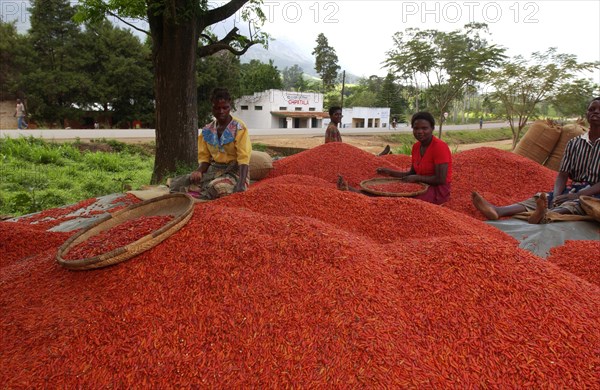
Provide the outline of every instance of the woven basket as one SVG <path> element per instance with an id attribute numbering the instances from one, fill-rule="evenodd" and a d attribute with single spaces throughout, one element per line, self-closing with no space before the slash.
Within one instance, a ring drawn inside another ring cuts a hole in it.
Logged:
<path id="1" fill-rule="evenodd" d="M 382 184 L 386 184 L 394 182 L 404 182 L 399 178 L 373 178 L 361 182 L 360 185 L 363 190 L 376 195 L 392 197 L 412 197 L 417 196 L 426 192 L 429 186 L 424 183 L 411 183 L 414 184 L 422 185 L 422 189 L 414 192 L 406 193 L 402 193 L 386 192 L 374 189 L 369 186 Z"/>
<path id="2" fill-rule="evenodd" d="M 600 223 L 600 199 L 589 196 L 580 196 L 579 198 L 581 207 L 585 211 L 587 215 L 591 217 Z"/>
<path id="3" fill-rule="evenodd" d="M 102 218 L 92 225 L 68 239 L 59 249 L 55 259 L 63 267 L 73 270 L 84 270 L 100 268 L 119 263 L 127 260 L 157 245 L 183 227 L 193 215 L 194 201 L 190 196 L 180 193 L 173 193 L 144 201 L 133 205 Z M 67 260 L 63 259 L 74 247 L 90 238 L 114 227 L 126 221 L 142 217 L 155 216 L 167 216 L 167 214 L 175 218 L 154 232 L 126 245 L 96 256 L 82 259 Z"/>

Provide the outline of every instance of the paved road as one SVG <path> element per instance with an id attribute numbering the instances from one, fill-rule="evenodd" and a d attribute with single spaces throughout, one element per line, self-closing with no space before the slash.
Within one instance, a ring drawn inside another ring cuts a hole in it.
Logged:
<path id="1" fill-rule="evenodd" d="M 155 129 L 102 129 L 98 130 L 82 129 L 33 129 L 21 130 L 11 129 L 9 130 L 0 130 L 0 137 L 17 138 L 21 136 L 32 136 L 36 138 L 41 138 L 49 140 L 72 140 L 78 138 L 84 140 L 105 138 L 106 139 L 144 139 L 151 140 L 155 139 Z M 250 129 L 250 136 L 281 136 L 290 137 L 301 136 L 322 135 L 326 129 L 318 128 L 307 128 L 285 129 L 277 128 L 275 129 Z M 341 129 L 342 134 L 351 135 L 391 134 L 401 132 L 409 132 L 412 130 L 407 126 L 401 126 L 394 129 L 352 128 L 345 128 Z M 467 125 L 452 125 L 444 126 L 443 130 L 474 130 L 479 129 L 479 124 L 469 124 Z M 484 129 L 507 127 L 509 123 L 503 122 L 484 123 Z"/>

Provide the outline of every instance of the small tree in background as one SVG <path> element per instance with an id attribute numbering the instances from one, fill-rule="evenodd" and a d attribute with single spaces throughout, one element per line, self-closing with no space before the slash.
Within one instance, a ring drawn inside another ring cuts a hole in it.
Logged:
<path id="1" fill-rule="evenodd" d="M 376 105 L 380 107 L 389 107 L 391 116 L 396 118 L 399 122 L 405 122 L 405 112 L 408 108 L 408 102 L 402 95 L 402 86 L 395 83 L 394 76 L 389 72 L 384 79 L 377 100 Z"/>
<path id="2" fill-rule="evenodd" d="M 428 91 L 428 103 L 432 112 L 438 115 L 439 121 L 439 137 L 441 137 L 444 118 L 443 114 L 449 110 L 450 105 L 454 100 L 461 99 L 467 88 L 471 85 L 483 81 L 488 73 L 502 62 L 505 49 L 488 43 L 483 35 L 488 33 L 486 24 L 476 23 L 465 24 L 464 31 L 443 32 L 435 30 L 421 30 L 417 28 L 408 29 L 404 32 L 399 32 L 394 35 L 394 48 L 387 52 L 386 66 L 398 79 L 410 81 L 418 93 L 420 84 L 424 82 Z"/>
<path id="3" fill-rule="evenodd" d="M 248 63 L 241 65 L 240 90 L 240 95 L 251 95 L 256 92 L 259 92 L 271 89 L 281 89 L 283 85 L 280 74 L 277 68 L 274 64 L 273 60 L 269 60 L 268 65 L 258 60 L 252 60 Z"/>
<path id="4" fill-rule="evenodd" d="M 303 91 L 307 88 L 307 83 L 304 78 L 304 70 L 298 65 L 296 64 L 291 67 L 287 67 L 283 69 L 282 73 L 282 77 L 283 87 L 286 90 Z"/>
<path id="5" fill-rule="evenodd" d="M 536 107 L 540 102 L 550 99 L 558 94 L 562 87 L 566 88 L 570 81 L 574 78 L 576 73 L 594 69 L 599 67 L 599 62 L 578 63 L 575 55 L 557 53 L 556 48 L 549 48 L 545 53 L 534 52 L 529 60 L 519 55 L 510 61 L 505 62 L 501 69 L 490 74 L 488 79 L 492 89 L 489 98 L 501 104 L 504 116 L 509 123 L 513 136 L 512 149 L 516 147 L 521 133 L 530 118 L 536 114 Z"/>
<path id="6" fill-rule="evenodd" d="M 556 111 L 565 118 L 584 117 L 591 98 L 598 96 L 600 96 L 600 85 L 594 83 L 588 79 L 578 79 L 571 82 L 563 84 L 558 88 L 556 93 L 550 100 Z"/>

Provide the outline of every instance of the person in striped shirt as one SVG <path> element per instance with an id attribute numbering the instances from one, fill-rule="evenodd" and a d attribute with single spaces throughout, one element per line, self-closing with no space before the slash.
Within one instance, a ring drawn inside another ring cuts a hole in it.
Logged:
<path id="1" fill-rule="evenodd" d="M 486 200 L 476 192 L 472 192 L 472 203 L 488 220 L 496 220 L 502 217 L 510 216 L 527 211 L 533 211 L 528 221 L 535 224 L 546 222 L 546 214 L 548 210 L 561 214 L 586 215 L 579 203 L 579 197 L 583 195 L 600 198 L 600 97 L 596 97 L 588 106 L 586 117 L 590 127 L 589 131 L 570 140 L 567 144 L 553 190 L 547 193 L 542 192 L 527 200 L 506 206 L 495 206 Z"/>

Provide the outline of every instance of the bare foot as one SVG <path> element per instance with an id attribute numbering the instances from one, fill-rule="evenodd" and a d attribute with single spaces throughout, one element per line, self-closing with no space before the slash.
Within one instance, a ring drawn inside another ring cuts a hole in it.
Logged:
<path id="1" fill-rule="evenodd" d="M 497 212 L 494 206 L 483 198 L 481 195 L 474 191 L 471 195 L 473 205 L 487 218 L 490 220 L 497 220 L 499 217 Z"/>
<path id="2" fill-rule="evenodd" d="M 347 181 L 340 175 L 338 175 L 337 184 L 338 191 L 339 190 L 344 191 L 348 191 L 349 189 L 349 187 Z"/>
<path id="3" fill-rule="evenodd" d="M 545 218 L 548 206 L 547 196 L 545 192 L 542 192 L 536 200 L 536 209 L 533 213 L 528 219 L 529 224 L 537 224 L 542 223 Z"/>
<path id="4" fill-rule="evenodd" d="M 381 156 L 391 154 L 391 149 L 389 145 L 386 145 L 384 149 L 378 156 Z"/>

